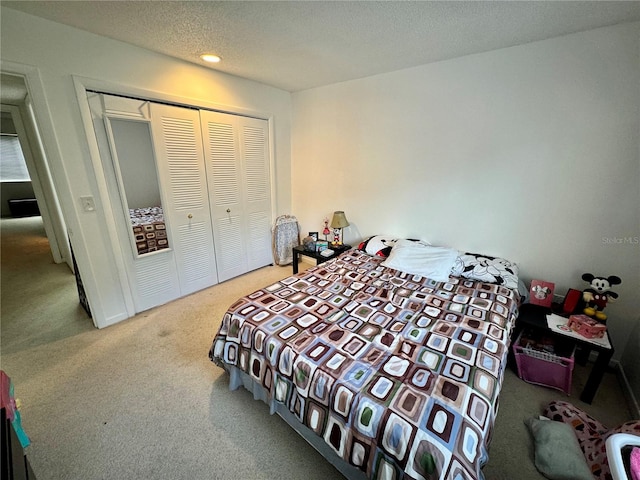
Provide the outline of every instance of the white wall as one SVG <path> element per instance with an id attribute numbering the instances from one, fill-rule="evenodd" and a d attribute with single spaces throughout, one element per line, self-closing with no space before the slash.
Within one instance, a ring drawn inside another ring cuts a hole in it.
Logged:
<path id="1" fill-rule="evenodd" d="M 580 276 L 586 271 L 599 275 L 619 275 L 624 283 L 614 289 L 621 295 L 619 301 L 607 307 L 617 358 L 622 353 L 633 321 L 637 318 L 640 275 L 640 160 L 639 155 L 640 23 L 604 28 L 295 93 L 293 97 L 292 190 L 293 212 L 300 221 L 304 232 L 321 230 L 323 218 L 336 209 L 344 210 L 352 225 L 345 231 L 345 241 L 357 242 L 363 236 L 382 233 L 421 238 L 458 249 L 502 256 L 519 263 L 523 279 L 539 278 L 555 282 L 561 295 L 570 287 L 587 288 Z M 612 242 L 632 236 L 632 244 Z"/>
<path id="2" fill-rule="evenodd" d="M 276 214 L 290 211 L 290 141 L 291 99 L 289 93 L 250 81 L 219 73 L 213 70 L 173 59 L 122 43 L 2 7 L 1 16 L 2 66 L 13 63 L 37 67 L 45 98 L 34 98 L 34 105 L 61 204 L 97 325 L 101 327 L 126 318 L 126 310 L 112 249 L 104 224 L 103 210 L 98 200 L 98 191 L 72 77 L 76 75 L 170 96 L 189 98 L 196 104 L 215 104 L 229 107 L 232 112 L 238 109 L 264 113 L 272 117 L 275 136 Z M 81 210 L 79 196 L 93 195 L 98 203 L 97 211 L 88 213 Z"/>

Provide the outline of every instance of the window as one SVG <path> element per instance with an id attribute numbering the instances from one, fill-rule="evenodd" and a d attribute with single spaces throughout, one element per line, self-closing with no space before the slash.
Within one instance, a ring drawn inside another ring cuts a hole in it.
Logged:
<path id="1" fill-rule="evenodd" d="M 0 137 L 0 182 L 18 182 L 31 181 L 22 151 L 18 137 L 14 135 L 1 134 Z"/>

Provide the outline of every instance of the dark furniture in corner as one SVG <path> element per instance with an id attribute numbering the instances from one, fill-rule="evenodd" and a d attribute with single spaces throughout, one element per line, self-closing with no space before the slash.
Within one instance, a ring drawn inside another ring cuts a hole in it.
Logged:
<path id="1" fill-rule="evenodd" d="M 8 203 L 11 214 L 12 217 L 16 218 L 36 216 L 40 216 L 40 213 L 36 198 L 25 198 L 23 199 L 12 199 L 8 200 Z"/>
<path id="2" fill-rule="evenodd" d="M 304 246 L 301 245 L 293 247 L 293 274 L 297 274 L 298 270 L 299 256 L 302 255 L 316 259 L 316 265 L 327 261 L 350 249 L 351 245 L 344 245 L 336 246 L 330 244 L 328 248 L 335 252 L 329 256 L 324 256 L 318 251 L 305 250 Z"/>
<path id="3" fill-rule="evenodd" d="M 611 344 L 611 348 L 606 348 L 578 338 L 568 337 L 553 331 L 548 328 L 546 317 L 547 314 L 551 313 L 550 309 L 536 305 L 530 304 L 524 304 L 520 308 L 512 338 L 517 338 L 518 334 L 526 325 L 543 331 L 555 337 L 562 338 L 564 341 L 569 340 L 574 342 L 586 352 L 583 358 L 586 359 L 590 350 L 597 352 L 597 357 L 584 388 L 579 398 L 586 403 L 591 404 L 605 372 L 614 353 L 614 348 L 610 337 L 608 337 Z"/>

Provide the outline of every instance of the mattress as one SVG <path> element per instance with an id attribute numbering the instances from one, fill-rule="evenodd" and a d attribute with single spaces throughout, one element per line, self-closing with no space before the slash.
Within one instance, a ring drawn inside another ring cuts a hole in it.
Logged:
<path id="1" fill-rule="evenodd" d="M 517 292 L 502 285 L 453 276 L 443 283 L 382 266 L 382 258 L 353 249 L 336 258 L 238 299 L 226 312 L 209 351 L 210 360 L 229 371 L 240 371 L 265 392 L 266 402 L 288 410 L 297 421 L 326 444 L 331 455 L 368 478 L 442 479 L 447 478 L 471 479 L 484 478 L 481 469 L 488 459 L 488 447 L 493 429 L 512 327 L 516 318 L 519 298 Z"/>

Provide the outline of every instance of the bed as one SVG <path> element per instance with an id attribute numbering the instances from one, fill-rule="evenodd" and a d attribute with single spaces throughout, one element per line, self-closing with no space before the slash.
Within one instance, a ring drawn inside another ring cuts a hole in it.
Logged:
<path id="1" fill-rule="evenodd" d="M 354 248 L 338 257 L 259 290 L 236 301 L 225 314 L 208 354 L 212 361 L 230 373 L 230 388 L 246 387 L 284 418 L 348 478 L 465 479 L 484 479 L 481 468 L 486 463 L 511 334 L 520 299 L 517 289 L 517 274 L 512 263 L 505 273 L 502 259 L 461 253 L 443 281 L 385 266 L 389 259 Z"/>
<path id="2" fill-rule="evenodd" d="M 129 209 L 129 214 L 137 251 L 138 255 L 168 248 L 168 242 L 162 206 L 155 206 L 149 207 Z"/>

